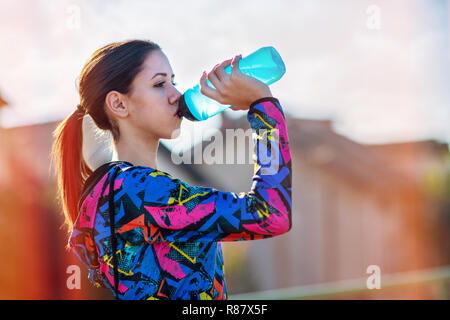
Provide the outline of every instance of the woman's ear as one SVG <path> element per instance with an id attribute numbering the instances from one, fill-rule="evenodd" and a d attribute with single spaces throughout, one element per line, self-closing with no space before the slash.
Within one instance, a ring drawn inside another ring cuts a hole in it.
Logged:
<path id="1" fill-rule="evenodd" d="M 122 94 L 116 91 L 110 91 L 106 96 L 105 101 L 106 109 L 115 116 L 121 118 L 125 118 L 128 114 L 128 109 L 127 109 L 125 104 L 124 103 L 124 99 Z"/>

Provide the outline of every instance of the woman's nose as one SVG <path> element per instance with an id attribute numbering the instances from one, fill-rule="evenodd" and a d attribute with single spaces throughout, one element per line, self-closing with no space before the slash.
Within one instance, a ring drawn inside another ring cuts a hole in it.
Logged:
<path id="1" fill-rule="evenodd" d="M 177 103 L 180 98 L 182 94 L 174 87 L 173 88 L 173 89 L 169 97 L 169 101 L 172 105 L 173 104 Z"/>

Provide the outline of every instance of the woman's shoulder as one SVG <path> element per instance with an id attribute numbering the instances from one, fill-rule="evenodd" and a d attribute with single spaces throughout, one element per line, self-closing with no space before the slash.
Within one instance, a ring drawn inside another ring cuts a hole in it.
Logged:
<path id="1" fill-rule="evenodd" d="M 161 170 L 146 166 L 142 165 L 133 165 L 132 163 L 125 161 L 113 161 L 108 164 L 112 164 L 109 168 L 110 171 L 115 171 L 118 167 L 120 170 L 118 173 L 118 180 L 122 177 L 131 177 L 135 178 L 140 176 L 141 180 L 143 176 L 156 177 L 166 177 L 172 179 L 174 179 L 170 173 Z"/>
<path id="2" fill-rule="evenodd" d="M 141 165 L 133 165 L 132 163 L 125 161 L 110 161 L 96 168 L 93 173 L 89 176 L 84 185 L 81 196 L 79 200 L 79 208 L 85 199 L 95 188 L 104 189 L 109 183 L 110 178 L 114 176 L 115 184 L 114 188 L 126 189 L 127 192 L 138 193 L 144 190 L 152 191 L 154 193 L 163 192 L 173 188 L 180 183 L 179 179 L 174 178 L 170 173 L 153 168 Z"/>
<path id="3" fill-rule="evenodd" d="M 166 189 L 174 184 L 179 183 L 179 179 L 174 178 L 170 173 L 150 167 L 142 165 L 133 165 L 132 163 L 125 161 L 113 161 L 106 164 L 106 172 L 109 177 L 104 181 L 108 181 L 114 174 L 115 188 L 124 187 L 128 190 L 132 190 L 136 191 L 137 189 L 148 188 L 154 189 L 155 188 Z"/>
<path id="4" fill-rule="evenodd" d="M 116 170 L 118 165 L 123 171 L 124 168 L 134 166 L 130 163 L 125 161 L 112 161 L 105 163 L 95 169 L 89 176 L 84 183 L 81 194 L 78 204 L 79 209 L 87 195 L 91 193 L 95 186 L 101 182 L 105 182 L 104 180 L 109 176 L 111 171 Z"/>

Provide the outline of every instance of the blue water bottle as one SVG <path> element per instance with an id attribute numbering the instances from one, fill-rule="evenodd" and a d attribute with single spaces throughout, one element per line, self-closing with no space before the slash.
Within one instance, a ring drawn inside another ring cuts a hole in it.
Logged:
<path id="1" fill-rule="evenodd" d="M 253 77 L 267 85 L 269 85 L 279 80 L 284 74 L 286 69 L 283 61 L 275 48 L 270 46 L 263 47 L 243 58 L 239 62 L 239 70 L 244 74 L 248 76 Z M 203 95 L 200 91 L 200 85 L 198 84 L 185 92 L 180 99 L 178 115 L 186 118 L 192 121 L 202 121 L 219 113 L 232 106 L 229 105 L 223 105 L 215 100 Z M 227 74 L 231 74 L 231 64 L 224 68 Z M 206 79 L 208 85 L 214 88 L 210 81 Z"/>

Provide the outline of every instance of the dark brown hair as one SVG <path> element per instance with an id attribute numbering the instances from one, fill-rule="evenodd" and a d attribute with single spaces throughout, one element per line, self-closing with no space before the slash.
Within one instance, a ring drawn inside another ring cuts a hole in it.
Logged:
<path id="1" fill-rule="evenodd" d="M 78 215 L 78 203 L 84 183 L 92 171 L 84 159 L 82 152 L 82 124 L 83 116 L 87 113 L 91 116 L 96 125 L 101 129 L 111 131 L 114 140 L 119 141 L 120 133 L 116 124 L 107 114 L 105 110 L 105 98 L 110 91 L 114 90 L 124 94 L 129 93 L 131 89 L 131 84 L 135 77 L 142 69 L 143 62 L 151 51 L 162 49 L 156 43 L 146 40 L 129 40 L 109 44 L 95 51 L 84 66 L 79 77 L 78 86 L 80 98 L 80 103 L 74 111 L 65 119 L 60 122 L 53 133 L 55 140 L 52 147 L 51 160 L 57 171 L 58 189 L 58 198 L 61 203 L 69 233 L 73 231 L 73 225 Z"/>

